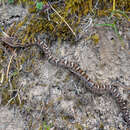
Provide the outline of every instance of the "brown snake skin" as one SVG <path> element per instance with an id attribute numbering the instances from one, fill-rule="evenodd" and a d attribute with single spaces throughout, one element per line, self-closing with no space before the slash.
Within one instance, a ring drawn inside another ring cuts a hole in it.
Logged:
<path id="1" fill-rule="evenodd" d="M 26 45 L 23 46 L 19 44 L 14 45 L 13 43 L 13 39 L 9 37 L 5 36 L 1 38 L 1 42 L 2 41 L 8 45 L 14 48 L 25 47 L 36 45 L 36 46 L 40 47 L 45 54 L 46 58 L 48 59 L 49 63 L 54 64 L 54 65 L 63 67 L 67 69 L 71 72 L 78 76 L 80 78 L 85 81 L 86 85 L 87 88 L 93 92 L 98 94 L 102 94 L 106 92 L 110 94 L 115 100 L 119 107 L 121 112 L 122 112 L 124 120 L 126 121 L 128 126 L 130 126 L 130 114 L 127 108 L 127 101 L 123 99 L 120 93 L 119 93 L 117 85 L 112 84 L 110 85 L 104 84 L 100 84 L 96 83 L 89 78 L 85 71 L 82 70 L 79 65 L 73 62 L 65 60 L 66 59 L 59 59 L 54 56 L 53 55 L 47 45 L 42 41 L 40 41 L 34 44 Z"/>

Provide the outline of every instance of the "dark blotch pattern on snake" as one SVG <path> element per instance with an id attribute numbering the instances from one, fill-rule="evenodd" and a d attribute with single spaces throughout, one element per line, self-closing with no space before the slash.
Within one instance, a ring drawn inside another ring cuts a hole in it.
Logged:
<path id="1" fill-rule="evenodd" d="M 65 68 L 76 75 L 80 78 L 85 81 L 86 85 L 87 88 L 93 92 L 98 94 L 109 93 L 115 100 L 119 107 L 121 112 L 122 112 L 124 120 L 126 121 L 128 126 L 130 126 L 130 114 L 127 107 L 127 101 L 123 99 L 121 95 L 118 90 L 118 87 L 116 85 L 112 84 L 112 85 L 103 84 L 99 83 L 101 84 L 96 83 L 89 78 L 85 71 L 82 70 L 79 65 L 73 62 L 65 60 L 66 59 L 59 59 L 54 56 L 51 52 L 47 45 L 48 44 L 46 44 L 42 41 L 38 41 L 37 43 L 28 45 L 20 46 L 22 45 L 13 45 L 12 39 L 11 38 L 6 36 L 7 37 L 3 37 L 1 40 L 10 46 L 17 48 L 20 47 L 26 47 L 35 45 L 41 48 L 49 62 L 50 63 L 55 65 L 58 66 Z"/>

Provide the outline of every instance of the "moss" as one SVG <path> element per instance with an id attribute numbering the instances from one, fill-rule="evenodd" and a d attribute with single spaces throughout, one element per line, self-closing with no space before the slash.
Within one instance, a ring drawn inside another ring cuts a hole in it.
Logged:
<path id="1" fill-rule="evenodd" d="M 70 80 L 70 74 L 68 73 L 62 82 L 64 82 L 64 83 Z"/>
<path id="2" fill-rule="evenodd" d="M 3 51 L 0 47 L 0 58 L 2 58 L 3 52 Z"/>
<path id="3" fill-rule="evenodd" d="M 28 6 L 28 10 L 30 14 L 26 16 L 24 20 L 20 22 L 16 25 L 13 27 L 15 28 L 11 34 L 11 35 L 17 32 L 18 31 L 20 31 L 18 34 L 18 38 L 22 41 L 22 44 L 25 44 L 27 42 L 34 42 L 35 36 L 40 33 L 41 34 L 46 34 L 48 35 L 48 39 L 50 42 L 59 38 L 62 40 L 69 40 L 71 43 L 75 41 L 75 37 L 72 32 L 63 20 L 64 19 L 66 21 L 75 33 L 77 33 L 81 30 L 77 29 L 77 27 L 79 25 L 81 18 L 89 13 L 90 13 L 96 16 L 110 15 L 111 12 L 115 9 L 125 10 L 126 14 L 130 9 L 128 0 L 124 0 L 122 3 L 122 0 L 117 0 L 115 4 L 112 0 L 107 1 L 105 0 L 99 0 L 97 4 L 97 0 L 67 0 L 63 1 L 53 0 L 55 1 L 49 0 L 49 1 L 55 9 L 62 17 L 63 19 L 61 19 L 47 4 L 47 0 L 36 1 L 38 2 L 31 0 L 21 0 L 13 3 L 22 4 Z M 43 9 L 37 10 L 36 6 L 39 2 L 43 3 Z M 26 24 L 26 28 L 21 31 L 20 30 L 20 28 Z M 47 13 L 46 9 L 48 9 L 49 13 Z"/>
<path id="4" fill-rule="evenodd" d="M 104 125 L 101 121 L 99 128 L 99 129 L 103 130 L 104 129 Z"/>
<path id="5" fill-rule="evenodd" d="M 91 38 L 94 42 L 95 45 L 99 43 L 99 35 L 97 34 L 93 34 L 91 37 Z"/>
<path id="6" fill-rule="evenodd" d="M 10 95 L 8 91 L 8 88 L 5 88 L 2 92 L 2 99 L 1 103 L 2 105 L 6 105 L 8 102 L 10 98 Z"/>

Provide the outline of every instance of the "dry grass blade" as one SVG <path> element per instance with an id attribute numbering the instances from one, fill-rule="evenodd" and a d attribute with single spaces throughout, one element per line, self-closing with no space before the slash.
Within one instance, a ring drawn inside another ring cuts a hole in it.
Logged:
<path id="1" fill-rule="evenodd" d="M 113 1 L 113 12 L 115 9 L 116 1 L 114 0 Z"/>
<path id="2" fill-rule="evenodd" d="M 15 53 L 15 50 L 9 61 L 8 68 L 7 66 L 6 78 L 6 82 L 8 80 L 8 76 L 10 68 L 11 63 Z"/>
<path id="3" fill-rule="evenodd" d="M 73 30 L 65 20 L 58 12 L 54 9 L 50 3 L 48 3 L 51 8 L 54 12 L 56 12 L 57 15 L 61 18 L 71 31 L 76 38 L 76 35 L 74 31 Z"/>
<path id="4" fill-rule="evenodd" d="M 1 76 L 0 79 L 0 83 L 1 85 L 4 81 L 4 74 L 5 76 L 3 68 L 0 72 Z"/>

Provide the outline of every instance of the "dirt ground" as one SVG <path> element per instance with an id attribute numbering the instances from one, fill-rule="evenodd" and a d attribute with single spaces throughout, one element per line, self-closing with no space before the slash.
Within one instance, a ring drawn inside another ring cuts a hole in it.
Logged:
<path id="1" fill-rule="evenodd" d="M 48 62 L 38 47 L 33 47 L 28 49 L 20 49 L 18 55 L 29 55 L 28 61 L 22 65 L 18 79 L 17 85 L 19 89 L 18 92 L 21 101 L 24 101 L 24 103 L 21 107 L 15 104 L 11 105 L 10 104 L 4 105 L 2 103 L 2 90 L 7 86 L 0 86 L 0 130 L 40 130 L 44 127 L 45 128 L 50 128 L 50 130 L 124 130 L 128 129 L 127 126 L 122 117 L 122 114 L 119 110 L 118 106 L 109 94 L 97 95 L 91 92 L 85 88 L 85 83 L 76 76 L 63 68 L 57 67 L 48 63 Z M 130 25 L 125 18 L 122 23 L 119 24 L 119 32 L 122 37 L 122 40 L 120 40 L 111 27 L 99 26 L 94 26 L 94 24 L 111 23 L 111 21 L 106 17 L 92 20 L 92 16 L 88 16 L 82 20 L 82 24 L 78 26 L 80 26 L 81 30 L 80 36 L 84 35 L 84 38 L 75 44 L 72 45 L 67 42 L 60 43 L 56 41 L 50 47 L 52 51 L 57 57 L 62 58 L 66 58 L 70 61 L 73 61 L 79 63 L 82 69 L 87 71 L 90 78 L 97 82 L 105 82 L 109 84 L 113 82 L 118 82 L 127 87 L 119 87 L 120 92 L 125 99 L 128 100 L 128 108 L 130 109 L 130 39 Z M 19 15 L 20 19 L 28 13 L 27 10 L 19 6 L 12 7 L 10 6 L 4 8 L 0 6 L 0 22 L 7 21 L 11 16 L 15 16 Z M 8 63 L 3 63 L 2 59 L 0 59 L 0 63 L 4 68 L 5 74 L 7 67 Z M 91 36 L 95 36 L 99 37 L 99 41 L 96 43 L 94 38 Z M 0 48 L 6 50 L 5 46 L 0 42 Z M 9 25 L 14 19 L 10 19 L 7 24 Z M 27 71 L 28 66 L 32 67 L 31 71 Z M 7 58 L 11 58 L 7 51 Z M 13 70 L 10 70 L 10 76 Z"/>

